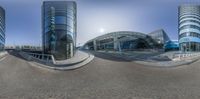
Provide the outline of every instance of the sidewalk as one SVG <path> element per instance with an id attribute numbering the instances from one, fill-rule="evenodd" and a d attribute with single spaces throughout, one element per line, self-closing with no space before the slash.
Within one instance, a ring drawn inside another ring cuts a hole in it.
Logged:
<path id="1" fill-rule="evenodd" d="M 90 57 L 90 54 L 80 51 L 77 51 L 75 55 L 71 58 L 66 60 L 56 61 L 55 62 L 54 66 L 55 65 L 60 66 L 65 65 L 63 66 L 70 65 L 71 65 L 79 63 L 85 60 Z"/>
<path id="2" fill-rule="evenodd" d="M 4 57 L 8 54 L 7 51 L 4 51 L 0 52 L 0 59 Z"/>
<path id="3" fill-rule="evenodd" d="M 97 52 L 104 53 L 105 53 L 115 57 L 119 57 L 124 59 L 125 60 L 131 61 L 138 60 L 149 60 L 150 57 L 153 57 L 161 54 L 164 52 L 151 52 L 147 51 L 149 52 L 145 51 L 134 51 L 130 52 L 132 51 L 127 52 L 123 52 L 113 51 L 99 51 Z"/>
<path id="4" fill-rule="evenodd" d="M 154 60 L 154 62 L 144 61 L 136 61 L 138 60 L 132 62 L 140 64 L 147 66 L 158 67 L 174 67 L 183 65 L 187 65 L 192 63 L 200 59 L 194 58 L 196 59 L 194 59 L 187 60 L 175 61 L 166 61 L 158 62 L 160 61 L 155 62 Z"/>
<path id="5" fill-rule="evenodd" d="M 53 63 L 46 62 L 46 64 L 44 61 L 40 61 L 30 56 L 29 57 L 31 61 L 28 62 L 33 66 L 37 66 L 38 68 L 38 66 L 51 69 L 58 70 L 70 70 L 74 69 L 79 68 L 87 64 L 93 60 L 94 58 L 95 57 L 91 54 L 81 51 L 77 51 L 75 55 L 71 58 L 66 60 L 59 61 L 55 61 L 54 65 Z M 22 55 L 21 53 L 21 56 L 25 57 L 23 58 L 28 58 L 23 56 L 28 56 L 26 55 Z"/>
<path id="6" fill-rule="evenodd" d="M 172 60 L 172 56 L 174 52 L 159 53 L 143 52 L 133 52 L 129 53 L 125 52 L 121 52 L 107 51 L 109 52 L 101 51 L 97 51 L 101 53 L 106 53 L 115 57 L 119 57 L 129 61 L 132 62 L 147 66 L 164 67 L 173 67 L 182 65 L 186 65 L 194 62 L 200 59 L 198 58 L 200 57 L 191 58 L 186 60 L 174 61 Z"/>

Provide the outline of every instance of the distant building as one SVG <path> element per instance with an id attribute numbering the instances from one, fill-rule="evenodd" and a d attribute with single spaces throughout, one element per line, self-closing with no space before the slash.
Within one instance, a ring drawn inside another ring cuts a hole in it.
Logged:
<path id="1" fill-rule="evenodd" d="M 170 42 L 170 39 L 166 33 L 163 29 L 159 29 L 159 30 L 154 31 L 148 34 L 148 35 L 152 37 L 152 39 L 154 39 L 157 43 L 160 48 L 163 48 L 164 44 L 168 42 L 169 40 Z"/>
<path id="2" fill-rule="evenodd" d="M 34 51 L 40 51 L 41 53 L 42 49 L 40 46 L 35 46 L 27 45 L 23 45 L 21 46 L 15 46 L 15 48 L 16 50 L 29 51 L 29 52 Z"/>
<path id="3" fill-rule="evenodd" d="M 178 40 L 169 40 L 171 41 L 167 41 L 164 46 L 165 51 L 178 51 L 179 49 L 179 44 Z"/>
<path id="4" fill-rule="evenodd" d="M 5 50 L 14 50 L 16 46 L 5 46 Z"/>
<path id="5" fill-rule="evenodd" d="M 3 51 L 4 50 L 5 42 L 5 11 L 1 6 L 0 9 L 0 51 Z"/>
<path id="6" fill-rule="evenodd" d="M 17 45 L 15 46 L 5 46 L 5 49 L 8 50 L 18 50 L 30 52 L 39 51 L 37 52 L 42 52 L 42 47 L 38 46 L 26 45 L 20 45 L 22 46 Z"/>
<path id="7" fill-rule="evenodd" d="M 151 34 L 151 36 L 143 33 L 138 32 L 126 31 L 120 31 L 108 33 L 97 37 L 91 40 L 90 40 L 84 44 L 83 48 L 91 50 L 96 50 L 94 51 L 101 50 L 106 50 L 123 51 L 141 50 L 153 49 L 156 50 L 163 49 L 164 52 L 164 48 L 165 38 L 168 37 L 164 31 L 162 30 L 156 32 Z M 169 38 L 165 39 L 168 40 L 168 39 Z M 157 38 L 159 39 L 154 39 Z M 163 36 L 165 37 L 162 37 Z M 158 40 L 160 41 L 157 41 Z"/>
<path id="8" fill-rule="evenodd" d="M 193 5 L 189 4 L 187 5 L 183 5 L 179 6 L 179 12 L 178 21 L 179 29 L 178 27 L 179 33 L 179 38 L 180 50 L 184 52 L 187 52 L 200 51 L 200 5 Z"/>
<path id="9" fill-rule="evenodd" d="M 76 2 L 72 1 L 44 1 L 42 7 L 42 32 L 43 38 L 42 36 L 43 42 L 43 47 L 44 53 L 54 55 L 55 59 L 58 60 L 64 60 L 73 57 L 75 53 L 76 46 L 76 42 L 77 24 L 77 18 L 76 14 L 77 14 Z"/>

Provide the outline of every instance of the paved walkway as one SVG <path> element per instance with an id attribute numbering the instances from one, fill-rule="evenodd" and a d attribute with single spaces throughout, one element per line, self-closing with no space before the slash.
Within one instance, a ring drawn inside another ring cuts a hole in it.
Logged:
<path id="1" fill-rule="evenodd" d="M 70 64 L 68 65 L 72 64 L 75 64 L 81 62 L 90 57 L 90 55 L 89 54 L 82 51 L 78 51 L 80 50 L 76 51 L 76 53 L 72 58 L 65 60 L 60 61 L 56 61 L 56 63 L 54 64 L 59 65 L 63 65 Z"/>
<path id="2" fill-rule="evenodd" d="M 79 68 L 87 64 L 93 60 L 94 58 L 95 57 L 91 54 L 81 51 L 77 50 L 76 54 L 73 57 L 66 60 L 58 61 L 56 61 L 53 63 L 42 60 L 32 57 L 26 53 L 20 52 L 19 52 L 22 57 L 29 61 L 29 63 L 35 66 L 39 66 L 45 68 L 57 70 L 70 70 Z"/>
<path id="3" fill-rule="evenodd" d="M 191 64 L 172 68 L 153 68 L 146 66 L 130 62 L 126 60 L 105 54 L 99 53 L 92 53 L 95 55 L 95 59 L 91 62 L 85 66 L 81 68 L 69 71 L 57 71 L 33 66 L 28 62 L 22 58 L 16 53 L 10 53 L 13 55 L 7 55 L 5 59 L 0 62 L 0 99 L 199 99 L 200 97 L 200 61 L 195 62 Z"/>
<path id="4" fill-rule="evenodd" d="M 177 61 L 172 61 L 173 55 L 173 54 L 178 52 L 179 51 L 168 52 L 164 53 L 164 52 L 135 52 L 136 51 L 130 52 L 117 52 L 111 51 L 107 52 L 103 51 L 98 51 L 97 53 L 107 54 L 115 57 L 122 58 L 128 61 L 136 63 L 143 65 L 149 66 L 162 67 L 171 67 L 190 64 L 193 62 L 197 61 L 200 58 L 198 57 L 193 58 Z"/>
<path id="5" fill-rule="evenodd" d="M 81 56 L 83 57 L 80 59 L 75 60 L 76 57 L 78 57 L 79 54 L 77 54 L 77 56 L 74 56 L 74 59 L 69 59 L 69 61 L 62 61 L 62 63 L 58 63 L 54 65 L 56 66 L 53 66 L 41 64 L 37 62 L 31 61 L 29 62 L 32 66 L 46 68 L 56 70 L 63 70 L 61 71 L 70 70 L 77 69 L 84 66 L 89 63 L 94 59 L 94 56 L 90 54 L 88 54 L 84 52 L 81 53 L 85 54 L 85 57 Z"/>
<path id="6" fill-rule="evenodd" d="M 6 51 L 2 51 L 4 52 L 0 52 L 0 59 L 4 57 L 7 53 Z"/>

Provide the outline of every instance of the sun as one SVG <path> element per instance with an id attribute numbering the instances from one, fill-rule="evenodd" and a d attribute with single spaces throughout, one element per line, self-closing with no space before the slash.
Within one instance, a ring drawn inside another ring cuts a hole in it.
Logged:
<path id="1" fill-rule="evenodd" d="M 100 28 L 100 32 L 103 33 L 104 33 L 105 29 L 104 31 L 104 28 Z"/>

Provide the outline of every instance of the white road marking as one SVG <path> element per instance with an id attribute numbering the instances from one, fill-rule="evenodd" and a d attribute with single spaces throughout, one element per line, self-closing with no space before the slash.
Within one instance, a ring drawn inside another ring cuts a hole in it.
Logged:
<path id="1" fill-rule="evenodd" d="M 30 66 L 37 68 L 41 69 L 39 70 L 44 70 L 44 72 L 48 72 L 46 71 L 53 72 L 58 72 L 56 70 L 50 69 L 43 66 L 41 66 L 43 65 L 36 62 L 28 62 Z"/>
<path id="2" fill-rule="evenodd" d="M 1 57 L 0 61 L 2 61 L 8 56 L 6 56 L 2 58 Z"/>

